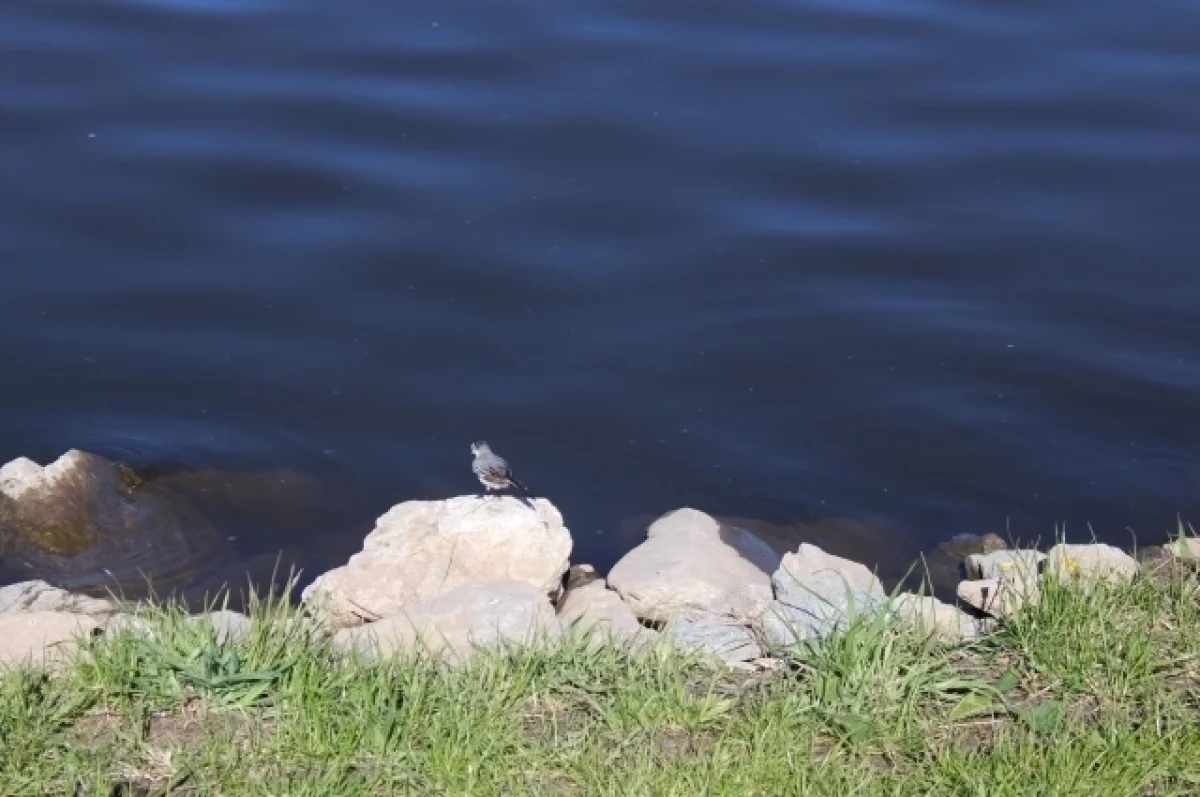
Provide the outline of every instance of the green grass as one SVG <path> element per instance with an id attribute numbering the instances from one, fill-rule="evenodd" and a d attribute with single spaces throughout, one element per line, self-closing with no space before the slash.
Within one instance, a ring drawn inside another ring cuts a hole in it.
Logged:
<path id="1" fill-rule="evenodd" d="M 977 644 L 948 646 L 881 619 L 862 618 L 827 643 L 798 645 L 782 653 L 787 667 L 776 673 L 732 673 L 679 650 L 629 652 L 574 637 L 554 647 L 478 655 L 468 664 L 451 670 L 425 658 L 375 663 L 340 658 L 282 601 L 256 604 L 251 634 L 228 640 L 169 605 L 146 613 L 147 627 L 89 640 L 76 662 L 51 676 L 17 670 L 0 675 L 0 795 L 194 794 L 199 795 L 836 795 L 1190 795 L 1200 792 L 1200 728 L 1196 695 L 1200 677 L 1200 608 L 1196 576 L 1178 570 L 1164 577 L 1087 591 L 1048 581 L 1041 601 Z"/>

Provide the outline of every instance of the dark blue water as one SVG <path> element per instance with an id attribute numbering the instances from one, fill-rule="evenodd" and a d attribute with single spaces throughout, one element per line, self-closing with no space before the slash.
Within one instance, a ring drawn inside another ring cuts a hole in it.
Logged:
<path id="1" fill-rule="evenodd" d="M 1200 519 L 1200 4 L 1189 0 L 796 2 L 505 2 L 0 0 L 0 461 L 24 454 L 45 461 L 74 445 L 153 471 L 290 472 L 314 477 L 303 524 L 281 505 L 278 519 L 239 529 L 221 568 L 288 546 L 308 568 L 327 566 L 357 547 L 366 523 L 396 501 L 472 492 L 469 442 L 487 438 L 525 481 L 559 505 L 576 536 L 576 559 L 607 567 L 639 537 L 627 518 L 687 506 L 785 524 L 849 516 L 878 530 L 846 539 L 846 551 L 887 568 L 957 532 L 999 530 L 1049 538 L 1059 522 L 1075 537 L 1159 539 L 1179 515 Z"/>

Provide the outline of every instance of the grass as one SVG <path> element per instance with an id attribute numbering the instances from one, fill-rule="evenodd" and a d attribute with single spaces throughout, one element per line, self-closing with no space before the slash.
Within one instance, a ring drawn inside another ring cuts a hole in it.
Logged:
<path id="1" fill-rule="evenodd" d="M 773 673 L 727 671 L 680 650 L 630 652 L 572 637 L 557 646 L 481 654 L 454 670 L 424 658 L 376 663 L 340 658 L 284 601 L 268 600 L 253 606 L 250 633 L 231 637 L 169 605 L 147 611 L 142 626 L 86 641 L 76 661 L 52 675 L 13 670 L 0 675 L 0 795 L 621 795 L 1188 795 L 1200 792 L 1200 730 L 1196 692 L 1200 682 L 1200 586 L 1192 572 L 1177 570 L 1125 586 L 1080 587 L 1048 580 L 1039 604 L 1021 611 L 992 636 L 972 644 L 945 645 L 881 618 L 860 618 L 824 644 L 800 644 L 780 653 L 787 666 Z"/>

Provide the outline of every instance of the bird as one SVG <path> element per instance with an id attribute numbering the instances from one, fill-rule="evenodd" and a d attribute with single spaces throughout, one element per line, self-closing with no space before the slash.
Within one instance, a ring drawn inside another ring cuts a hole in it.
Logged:
<path id="1" fill-rule="evenodd" d="M 471 449 L 474 456 L 472 467 L 473 471 L 485 488 L 489 491 L 499 491 L 511 488 L 516 488 L 527 498 L 534 497 L 526 486 L 514 478 L 507 462 L 502 458 L 493 452 L 487 442 L 480 441 L 472 444 Z"/>

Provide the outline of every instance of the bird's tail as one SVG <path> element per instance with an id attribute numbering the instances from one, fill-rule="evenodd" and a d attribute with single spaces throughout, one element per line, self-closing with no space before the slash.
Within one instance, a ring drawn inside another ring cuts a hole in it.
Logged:
<path id="1" fill-rule="evenodd" d="M 526 498 L 533 498 L 534 496 L 530 490 L 522 483 L 510 477 L 511 482 Z"/>

